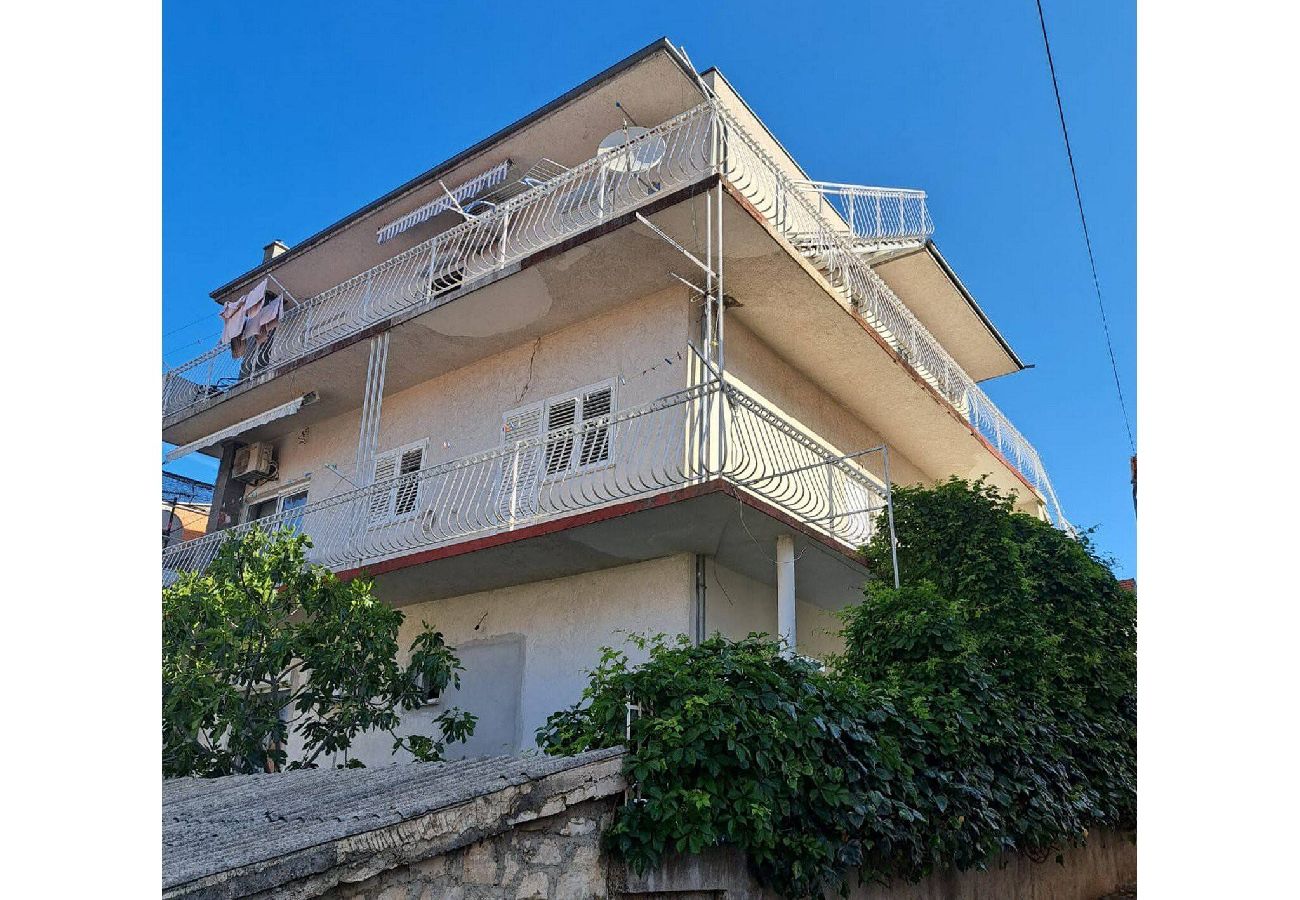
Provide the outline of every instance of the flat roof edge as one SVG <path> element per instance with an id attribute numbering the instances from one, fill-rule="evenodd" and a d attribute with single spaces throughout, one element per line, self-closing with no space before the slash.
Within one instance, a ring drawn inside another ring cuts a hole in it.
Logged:
<path id="1" fill-rule="evenodd" d="M 981 307 L 939 250 L 936 243 L 932 239 L 927 241 L 924 249 L 928 251 L 986 327 L 997 342 L 1003 349 L 1016 367 L 1016 371 L 1024 371 L 1027 367 Z"/>

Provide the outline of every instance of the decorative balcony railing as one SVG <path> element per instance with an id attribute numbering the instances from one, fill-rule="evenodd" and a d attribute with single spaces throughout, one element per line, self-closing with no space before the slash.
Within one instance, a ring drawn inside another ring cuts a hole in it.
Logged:
<path id="1" fill-rule="evenodd" d="M 638 208 L 652 198 L 696 182 L 714 170 L 714 118 L 711 106 L 701 105 L 664 122 L 612 152 L 590 159 L 537 187 L 523 193 L 301 303 L 284 315 L 270 342 L 245 360 L 232 358 L 223 346 L 167 372 L 163 392 L 163 416 L 178 413 L 272 368 L 294 360 L 403 311 L 437 301 L 461 287 L 614 217 Z"/>
<path id="2" fill-rule="evenodd" d="M 833 213 L 843 220 L 855 245 L 863 251 L 882 251 L 921 245 L 933 232 L 933 224 L 929 215 L 925 191 L 855 185 L 829 182 L 791 182 L 796 187 L 804 190 L 814 202 L 818 217 L 825 219 Z M 820 232 L 815 231 L 807 235 L 795 235 L 793 242 L 807 250 Z"/>
<path id="3" fill-rule="evenodd" d="M 809 183 L 792 181 L 749 133 L 720 105 L 714 111 L 720 122 L 720 173 L 793 244 L 809 255 L 839 293 L 873 326 L 879 334 L 970 422 L 969 423 L 1048 500 L 1049 514 L 1058 526 L 1071 531 L 1037 451 L 858 253 L 862 239 L 871 235 L 867 221 L 848 232 L 840 215 L 831 220 L 819 207 L 824 201 L 810 196 Z M 884 236 L 898 236 L 903 229 L 884 219 Z M 928 214 L 915 213 L 916 224 L 929 224 Z M 906 212 L 900 222 L 907 224 Z"/>
<path id="4" fill-rule="evenodd" d="M 162 555 L 163 582 L 169 583 L 182 571 L 206 569 L 225 540 L 255 527 L 300 529 L 313 539 L 309 559 L 340 571 L 472 538 L 512 530 L 587 510 L 720 478 L 761 497 L 807 525 L 850 548 L 866 543 L 881 525 L 891 497 L 884 481 L 801 431 L 760 402 L 729 383 L 724 390 L 714 381 L 560 430 L 510 443 L 500 448 L 432 466 L 165 549 Z M 561 458 L 580 465 L 556 465 Z"/>
<path id="5" fill-rule="evenodd" d="M 721 104 L 712 99 L 657 126 L 609 154 L 602 154 L 298 305 L 284 315 L 271 340 L 244 359 L 235 359 L 221 346 L 164 374 L 163 416 L 178 414 L 261 374 L 416 306 L 435 306 L 457 289 L 671 191 L 694 183 L 711 174 L 721 174 L 777 229 L 821 269 L 835 289 L 1045 497 L 1056 524 L 1069 528 L 1037 452 L 862 257 L 864 248 L 925 241 L 932 229 L 923 192 L 868 188 L 792 180 Z"/>

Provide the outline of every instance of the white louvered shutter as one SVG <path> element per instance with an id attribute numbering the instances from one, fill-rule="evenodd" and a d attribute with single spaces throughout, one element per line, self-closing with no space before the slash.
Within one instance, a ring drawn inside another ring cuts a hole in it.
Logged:
<path id="1" fill-rule="evenodd" d="M 401 453 L 398 468 L 398 474 L 404 477 L 396 484 L 393 515 L 398 518 L 407 515 L 417 510 L 420 485 L 419 472 L 422 466 L 423 447 L 417 447 Z"/>
<path id="2" fill-rule="evenodd" d="M 548 437 L 546 444 L 545 469 L 547 476 L 567 471 L 571 464 L 576 435 L 575 425 L 578 421 L 578 405 L 577 398 L 571 397 L 552 401 L 547 405 L 546 426 Z"/>
<path id="3" fill-rule="evenodd" d="M 521 447 L 520 443 L 542 436 L 543 403 L 536 403 L 507 413 L 503 418 L 502 440 L 501 475 L 498 510 L 504 520 L 509 521 L 533 515 L 537 511 L 543 450 L 539 441 Z"/>
<path id="4" fill-rule="evenodd" d="M 376 457 L 372 492 L 371 490 L 368 520 L 371 527 L 387 522 L 392 516 L 393 487 L 389 485 L 383 489 L 379 487 L 380 483 L 391 479 L 396 475 L 397 459 L 395 452 Z"/>
<path id="5" fill-rule="evenodd" d="M 610 456 L 610 434 L 609 417 L 612 411 L 612 387 L 607 386 L 584 394 L 582 401 L 581 415 L 583 426 L 581 447 L 578 465 L 582 467 L 609 461 Z"/>

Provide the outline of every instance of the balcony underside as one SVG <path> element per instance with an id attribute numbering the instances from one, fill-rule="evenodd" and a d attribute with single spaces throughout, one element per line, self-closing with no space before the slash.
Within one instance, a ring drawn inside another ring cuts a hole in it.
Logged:
<path id="1" fill-rule="evenodd" d="M 798 557 L 796 588 L 799 598 L 832 611 L 857 601 L 870 572 L 852 551 L 722 478 L 708 482 L 447 546 L 419 552 L 341 574 L 346 578 L 363 571 L 376 577 L 376 591 L 384 601 L 397 606 L 574 575 L 682 553 L 713 555 L 719 564 L 762 583 L 775 586 L 774 548 L 777 535 L 793 535 Z"/>
<path id="2" fill-rule="evenodd" d="M 743 305 L 726 313 L 741 322 L 783 359 L 879 433 L 891 447 L 903 454 L 934 480 L 952 474 L 969 478 L 987 475 L 991 483 L 1020 496 L 1027 511 L 1040 501 L 1036 491 L 923 376 L 887 345 L 876 330 L 841 300 L 822 274 L 777 233 L 748 204 L 728 193 L 725 203 L 724 241 L 727 251 L 724 289 Z M 680 236 L 684 225 L 680 223 L 666 231 Z M 669 212 L 671 216 L 683 216 L 684 205 Z"/>

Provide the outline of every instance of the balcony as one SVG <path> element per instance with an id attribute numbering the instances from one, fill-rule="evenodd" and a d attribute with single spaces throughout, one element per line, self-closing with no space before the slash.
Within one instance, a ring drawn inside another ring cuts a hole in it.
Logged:
<path id="1" fill-rule="evenodd" d="M 482 537 L 513 532 L 530 535 L 539 525 L 720 480 L 776 509 L 823 543 L 848 553 L 871 539 L 890 500 L 886 481 L 854 460 L 874 455 L 887 475 L 883 449 L 846 458 L 810 437 L 741 389 L 715 381 L 584 422 L 319 500 L 308 505 L 165 549 L 162 554 L 163 584 L 171 583 L 179 572 L 206 569 L 225 540 L 255 527 L 272 530 L 287 527 L 312 537 L 309 559 L 339 572 L 361 568 Z"/>
<path id="2" fill-rule="evenodd" d="M 798 253 L 820 271 L 843 305 L 857 312 L 892 350 L 963 417 L 976 432 L 1045 499 L 1052 519 L 1062 527 L 1069 527 L 1037 451 L 871 267 L 872 261 L 896 250 L 923 244 L 933 229 L 922 192 L 793 180 L 720 102 L 711 100 L 664 122 L 612 152 L 594 158 L 301 303 L 285 314 L 272 340 L 247 359 L 233 359 L 222 346 L 165 373 L 162 400 L 164 422 L 175 422 L 213 405 L 242 385 L 271 378 L 294 363 L 396 316 L 435 309 L 485 283 L 531 255 L 558 245 L 711 176 L 719 176 Z"/>

